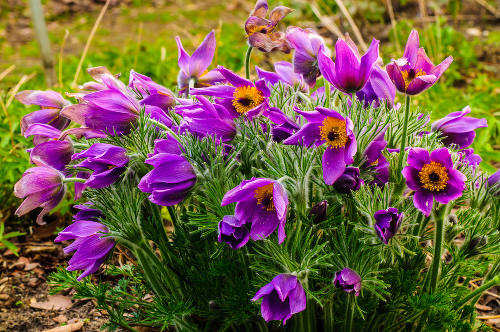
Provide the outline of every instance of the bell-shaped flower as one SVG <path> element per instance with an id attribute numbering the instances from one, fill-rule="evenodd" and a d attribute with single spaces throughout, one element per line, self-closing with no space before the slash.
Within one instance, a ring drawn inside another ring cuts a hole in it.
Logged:
<path id="1" fill-rule="evenodd" d="M 324 200 L 314 205 L 311 209 L 309 215 L 312 219 L 315 224 L 320 223 L 326 220 L 327 219 L 327 215 L 328 201 Z"/>
<path id="2" fill-rule="evenodd" d="M 356 272 L 349 268 L 345 268 L 342 270 L 336 272 L 333 282 L 334 286 L 343 290 L 347 293 L 353 293 L 357 296 L 359 296 L 362 284 L 362 280 L 360 276 Z"/>
<path id="3" fill-rule="evenodd" d="M 224 218 L 219 222 L 218 227 L 218 241 L 227 243 L 231 249 L 235 250 L 241 248 L 248 242 L 250 238 L 250 234 L 244 223 L 240 222 L 235 216 L 228 216 L 230 215 L 222 217 Z"/>
<path id="4" fill-rule="evenodd" d="M 158 107 L 165 112 L 167 112 L 175 106 L 176 100 L 173 92 L 161 85 L 153 81 L 150 77 L 143 75 L 131 70 L 129 78 L 129 87 L 137 91 L 141 94 L 143 98 L 139 102 L 142 107 L 146 105 Z"/>
<path id="5" fill-rule="evenodd" d="M 389 240 L 397 233 L 401 225 L 402 220 L 404 216 L 404 213 L 399 213 L 398 209 L 391 207 L 385 210 L 378 210 L 374 215 L 375 222 L 374 227 L 377 235 L 384 244 L 388 244 Z"/>
<path id="6" fill-rule="evenodd" d="M 334 182 L 333 186 L 336 191 L 340 193 L 347 194 L 352 191 L 356 191 L 360 189 L 360 188 L 364 183 L 363 179 L 360 177 L 360 173 L 359 168 L 355 167 L 347 167 L 344 171 L 342 175 Z"/>
<path id="7" fill-rule="evenodd" d="M 275 72 L 266 71 L 256 66 L 256 71 L 258 75 L 259 79 L 263 79 L 272 85 L 274 85 L 280 82 L 284 84 L 292 87 L 297 86 L 301 91 L 308 92 L 308 86 L 305 82 L 301 74 L 295 72 L 292 64 L 286 61 L 279 61 L 274 64 Z"/>
<path id="8" fill-rule="evenodd" d="M 362 89 L 356 93 L 357 99 L 364 102 L 364 107 L 368 107 L 370 105 L 376 108 L 380 106 L 384 100 L 388 105 L 394 106 L 394 102 L 396 93 L 396 89 L 387 73 L 376 64 L 373 66 L 373 70 L 370 76 L 368 81 Z"/>
<path id="9" fill-rule="evenodd" d="M 372 142 L 370 142 L 364 152 L 364 155 L 366 159 L 361 168 L 371 168 L 374 172 L 374 178 L 373 183 L 382 186 L 389 181 L 389 163 L 385 157 L 382 152 L 387 146 L 387 142 L 384 138 L 386 130 L 384 129 L 381 133 L 376 136 Z"/>

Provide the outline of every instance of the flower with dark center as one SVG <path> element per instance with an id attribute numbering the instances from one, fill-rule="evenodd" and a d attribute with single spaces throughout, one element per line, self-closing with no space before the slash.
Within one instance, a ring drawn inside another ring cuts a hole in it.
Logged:
<path id="1" fill-rule="evenodd" d="M 323 170 L 323 177 L 326 184 L 331 185 L 344 173 L 346 166 L 354 162 L 353 158 L 357 150 L 357 146 L 353 131 L 353 123 L 348 117 L 344 117 L 337 112 L 333 110 L 322 107 L 316 107 L 316 110 L 312 112 L 305 112 L 295 107 L 295 111 L 304 117 L 308 122 L 303 127 L 290 137 L 283 141 L 284 144 L 288 144 L 309 146 L 313 145 L 317 146 L 324 145 L 326 148 L 322 158 Z"/>
<path id="2" fill-rule="evenodd" d="M 293 316 L 293 315 L 306 309 L 306 294 L 300 282 L 295 275 L 287 274 L 279 274 L 268 284 L 262 287 L 255 295 L 251 301 L 256 301 L 262 297 L 261 313 L 266 322 L 273 320 L 282 320 L 285 326 L 287 320 Z"/>
<path id="3" fill-rule="evenodd" d="M 420 93 L 434 85 L 440 77 L 453 61 L 453 57 L 449 56 L 436 67 L 427 56 L 424 49 L 419 47 L 419 38 L 417 30 L 412 30 L 408 38 L 403 57 L 397 60 L 393 60 L 386 68 L 388 74 L 390 78 L 395 85 L 397 90 L 408 95 L 415 95 Z"/>
<path id="4" fill-rule="evenodd" d="M 241 184 L 227 192 L 224 197 L 220 205 L 224 206 L 236 202 L 235 213 L 235 218 L 242 224 L 249 225 L 250 229 L 250 238 L 255 241 L 267 238 L 278 227 L 278 237 L 279 243 L 283 242 L 286 236 L 285 231 L 286 216 L 288 205 L 288 198 L 285 190 L 279 182 L 270 179 L 260 178 L 253 178 L 250 180 L 244 180 Z"/>
<path id="5" fill-rule="evenodd" d="M 462 196 L 462 193 L 465 188 L 465 175 L 453 168 L 453 164 L 450 153 L 447 148 L 442 148 L 435 150 L 430 153 L 426 150 L 421 148 L 413 148 L 409 150 L 408 159 L 408 165 L 402 171 L 409 189 L 414 190 L 415 194 L 413 199 L 415 207 L 427 216 L 431 213 L 434 199 L 441 204 L 446 204 L 453 200 Z"/>
<path id="6" fill-rule="evenodd" d="M 374 216 L 375 222 L 374 227 L 377 235 L 381 240 L 384 244 L 388 244 L 389 240 L 397 233 L 401 225 L 402 220 L 404 216 L 404 213 L 400 213 L 396 208 L 390 207 L 388 209 L 375 212 Z"/>
<path id="7" fill-rule="evenodd" d="M 362 284 L 362 280 L 360 276 L 356 272 L 349 268 L 345 268 L 342 270 L 336 272 L 333 282 L 334 286 L 343 290 L 347 293 L 353 293 L 357 296 L 359 296 Z"/>

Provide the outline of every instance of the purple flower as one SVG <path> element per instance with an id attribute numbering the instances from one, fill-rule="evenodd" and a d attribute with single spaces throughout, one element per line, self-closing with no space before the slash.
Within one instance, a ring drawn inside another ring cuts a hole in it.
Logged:
<path id="1" fill-rule="evenodd" d="M 362 167 L 367 168 L 371 168 L 375 172 L 374 177 L 373 183 L 382 186 L 389 181 L 389 163 L 385 157 L 382 152 L 387 145 L 387 143 L 384 138 L 386 129 L 384 129 L 367 147 L 364 152 L 366 160 Z"/>
<path id="2" fill-rule="evenodd" d="M 23 117 L 21 121 L 21 133 L 24 135 L 29 126 L 36 123 L 46 124 L 63 131 L 69 124 L 69 120 L 61 115 L 61 109 L 71 104 L 70 102 L 66 100 L 58 93 L 50 90 L 46 91 L 32 90 L 25 90 L 16 94 L 15 98 L 20 102 L 26 105 L 38 105 L 42 109 L 30 113 Z M 35 136 L 34 143 L 37 144 L 44 141 Z"/>
<path id="3" fill-rule="evenodd" d="M 298 125 L 293 121 L 290 119 L 286 119 L 288 120 L 280 124 L 272 124 L 271 127 L 271 134 L 274 141 L 279 143 L 283 141 L 293 135 L 293 133 L 300 129 L 299 125 Z"/>
<path id="4" fill-rule="evenodd" d="M 448 146 L 455 144 L 461 149 L 465 148 L 471 145 L 475 137 L 475 129 L 482 127 L 487 127 L 487 122 L 485 118 L 480 119 L 464 116 L 472 111 L 467 105 L 462 111 L 452 112 L 443 118 L 436 121 L 431 125 L 431 131 L 440 131 L 443 137 L 443 143 Z"/>
<path id="5" fill-rule="evenodd" d="M 78 205 L 74 205 L 73 207 L 79 210 L 74 214 L 73 219 L 73 221 L 79 221 L 83 220 L 92 221 L 98 222 L 100 217 L 101 218 L 105 216 L 103 214 L 100 210 L 92 208 L 93 203 L 91 202 L 86 202 L 86 203 Z"/>
<path id="6" fill-rule="evenodd" d="M 113 184 L 125 170 L 129 159 L 126 154 L 126 149 L 122 147 L 118 147 L 110 144 L 102 143 L 95 143 L 88 149 L 73 155 L 72 160 L 86 159 L 74 166 L 93 170 L 93 172 L 84 184 L 87 186 L 93 188 L 102 188 Z"/>
<path id="7" fill-rule="evenodd" d="M 430 153 L 426 150 L 421 148 L 413 148 L 409 150 L 408 161 L 408 165 L 402 171 L 409 189 L 414 190 L 415 194 L 413 199 L 415 207 L 427 216 L 429 216 L 433 205 L 433 199 L 442 204 L 446 204 L 453 200 L 462 196 L 462 193 L 465 188 L 465 175 L 453 168 L 453 164 L 450 153 L 447 148 L 436 149 Z"/>
<path id="8" fill-rule="evenodd" d="M 478 154 L 474 154 L 474 150 L 471 148 L 469 149 L 465 149 L 458 152 L 458 153 L 460 157 L 459 161 L 471 167 L 474 171 L 480 163 L 481 163 L 482 159 Z"/>
<path id="9" fill-rule="evenodd" d="M 491 187 L 495 186 L 499 186 L 500 182 L 500 170 L 497 170 L 496 172 L 489 176 L 488 181 L 488 186 Z M 500 190 L 499 192 L 500 195 Z M 498 188 L 500 189 L 500 187 Z"/>
<path id="10" fill-rule="evenodd" d="M 360 276 L 356 272 L 349 268 L 345 268 L 342 270 L 336 272 L 334 278 L 333 283 L 336 288 L 341 288 L 347 293 L 355 293 L 356 296 L 359 296 L 362 284 L 362 280 Z"/>
<path id="11" fill-rule="evenodd" d="M 183 48 L 180 38 L 176 36 L 176 40 L 178 49 L 178 64 L 180 68 L 178 76 L 178 85 L 181 93 L 185 91 L 189 86 L 189 82 L 192 78 L 194 81 L 194 87 L 200 88 L 224 81 L 224 77 L 216 70 L 206 71 L 208 67 L 211 63 L 215 52 L 216 43 L 214 31 L 211 31 L 191 56 Z"/>
<path id="12" fill-rule="evenodd" d="M 371 75 L 374 65 L 378 58 L 379 54 L 379 40 L 373 39 L 371 44 L 365 55 L 361 57 L 354 43 L 348 43 L 340 38 L 336 44 L 336 58 L 335 62 L 330 58 L 323 47 L 321 47 L 318 56 L 318 63 L 321 73 L 327 81 L 340 91 L 350 95 L 360 90 L 364 87 Z"/>
<path id="13" fill-rule="evenodd" d="M 309 215 L 313 220 L 314 223 L 319 223 L 326 220 L 327 218 L 327 213 L 328 201 L 324 200 L 314 205 L 311 209 Z"/>
<path id="14" fill-rule="evenodd" d="M 361 90 L 356 93 L 357 98 L 361 101 L 364 101 L 364 107 L 371 105 L 376 108 L 380 106 L 381 102 L 385 100 L 389 105 L 393 106 L 396 93 L 396 90 L 387 73 L 383 70 L 376 64 L 374 64 L 372 72 L 367 83 Z"/>
<path id="15" fill-rule="evenodd" d="M 342 175 L 334 182 L 333 186 L 336 191 L 340 193 L 347 194 L 351 192 L 351 191 L 355 191 L 359 190 L 361 186 L 365 182 L 360 177 L 360 173 L 359 168 L 355 167 L 346 167 Z"/>
<path id="16" fill-rule="evenodd" d="M 140 102 L 141 107 L 145 105 L 159 107 L 162 111 L 166 112 L 175 106 L 176 102 L 175 96 L 170 90 L 159 84 L 155 82 L 147 76 L 143 75 L 131 70 L 129 78 L 129 87 L 134 89 L 140 93 L 144 97 Z"/>
<path id="17" fill-rule="evenodd" d="M 24 200 L 15 212 L 17 216 L 21 216 L 36 208 L 43 207 L 36 220 L 38 224 L 43 224 L 43 216 L 49 212 L 59 204 L 63 198 L 66 192 L 66 186 L 63 181 L 65 176 L 59 171 L 51 167 L 45 166 L 29 168 L 23 175 L 21 179 L 14 185 L 14 195 L 19 198 L 24 198 Z"/>
<path id="18" fill-rule="evenodd" d="M 379 237 L 384 244 L 388 244 L 388 242 L 398 231 L 401 225 L 402 220 L 404 216 L 404 213 L 400 213 L 396 208 L 390 207 L 388 209 L 375 212 L 374 216 L 375 222 L 374 227 L 378 237 Z"/>
<path id="19" fill-rule="evenodd" d="M 226 85 L 220 85 L 203 88 L 198 88 L 190 90 L 192 95 L 203 95 L 212 96 L 218 98 L 218 102 L 230 110 L 233 118 L 243 114 L 251 119 L 261 114 L 265 115 L 269 108 L 268 100 L 271 93 L 264 80 L 259 80 L 254 83 L 237 75 L 233 72 L 219 65 L 218 70 L 232 86 Z"/>
<path id="20" fill-rule="evenodd" d="M 59 242 L 70 240 L 74 240 L 72 243 L 64 248 L 64 253 L 67 254 L 76 251 L 69 261 L 68 271 L 81 270 L 85 271 L 76 279 L 79 281 L 85 277 L 96 272 L 101 264 L 104 262 L 108 254 L 114 246 L 115 242 L 111 237 L 106 237 L 108 230 L 105 226 L 98 222 L 89 220 L 75 220 L 74 223 L 62 230 L 58 235 L 54 241 Z"/>
<path id="21" fill-rule="evenodd" d="M 262 287 L 255 295 L 251 301 L 256 301 L 262 297 L 261 313 L 266 322 L 273 320 L 282 320 L 285 326 L 287 320 L 295 314 L 300 312 L 306 309 L 306 294 L 300 282 L 295 275 L 287 274 L 279 274 L 268 284 Z"/>
<path id="22" fill-rule="evenodd" d="M 147 193 L 151 193 L 149 200 L 155 204 L 163 206 L 171 206 L 180 203 L 194 186 L 196 182 L 196 175 L 191 165 L 182 154 L 178 142 L 170 136 L 166 139 L 160 139 L 155 141 L 154 153 L 149 155 L 148 159 L 144 162 L 155 167 L 142 178 L 138 186 L 140 190 Z"/>
<path id="23" fill-rule="evenodd" d="M 347 117 L 345 118 L 336 111 L 322 107 L 316 107 L 316 110 L 312 112 L 299 111 L 296 107 L 295 111 L 303 116 L 308 122 L 297 132 L 283 142 L 285 144 L 302 144 L 305 146 L 309 146 L 313 144 L 317 146 L 324 145 L 326 146 L 322 161 L 323 167 L 323 177 L 326 184 L 331 185 L 344 173 L 346 166 L 354 162 L 353 158 L 357 150 L 357 146 L 353 131 L 353 122 Z"/>
<path id="24" fill-rule="evenodd" d="M 281 82 L 289 86 L 298 86 L 301 91 L 308 91 L 308 87 L 304 81 L 302 75 L 295 72 L 292 64 L 286 61 L 279 61 L 274 64 L 275 72 L 266 71 L 256 66 L 256 70 L 259 78 L 268 81 L 272 86 L 280 82 Z"/>
<path id="25" fill-rule="evenodd" d="M 284 6 L 275 7 L 269 14 L 269 21 L 266 17 L 268 10 L 267 0 L 257 0 L 256 5 L 245 23 L 245 28 L 248 38 L 248 43 L 253 47 L 255 47 L 264 52 L 270 52 L 276 50 L 286 53 L 290 53 L 290 46 L 286 40 L 284 33 L 275 31 L 277 24 L 287 15 L 293 10 Z"/>
<path id="26" fill-rule="evenodd" d="M 236 126 L 232 118 L 231 112 L 227 110 L 224 106 L 216 104 L 212 104 L 209 100 L 199 95 L 197 98 L 199 102 L 193 105 L 177 106 L 176 111 L 183 119 L 179 126 L 181 131 L 182 132 L 186 130 L 199 137 L 214 136 L 224 142 L 232 140 L 236 133 Z"/>
<path id="27" fill-rule="evenodd" d="M 396 85 L 397 90 L 408 95 L 415 95 L 420 93 L 434 85 L 443 73 L 449 66 L 454 59 L 451 55 L 435 67 L 426 54 L 424 49 L 419 47 L 419 38 L 417 30 L 412 30 L 409 36 L 405 49 L 403 57 L 397 60 L 393 60 L 386 68 L 388 74 L 392 81 Z"/>
<path id="28" fill-rule="evenodd" d="M 248 241 L 250 237 L 250 233 L 243 223 L 240 222 L 236 217 L 227 215 L 222 218 L 224 219 L 220 221 L 218 225 L 218 241 L 227 243 L 230 247 L 234 250 L 238 249 L 244 246 Z"/>
<path id="29" fill-rule="evenodd" d="M 255 241 L 267 238 L 278 227 L 278 238 L 280 245 L 286 237 L 285 231 L 285 227 L 288 204 L 288 198 L 285 190 L 279 182 L 270 179 L 260 178 L 254 178 L 242 181 L 240 185 L 227 192 L 221 202 L 221 207 L 236 202 L 235 213 L 235 217 L 242 224 L 250 224 L 250 238 Z"/>
<path id="30" fill-rule="evenodd" d="M 321 74 L 318 63 L 318 52 L 322 46 L 325 53 L 329 58 L 331 56 L 331 52 L 325 45 L 324 41 L 321 36 L 311 29 L 303 29 L 296 27 L 288 27 L 286 34 L 286 38 L 294 50 L 293 63 L 294 72 L 301 74 L 306 82 L 310 87 L 314 87 L 316 80 Z"/>

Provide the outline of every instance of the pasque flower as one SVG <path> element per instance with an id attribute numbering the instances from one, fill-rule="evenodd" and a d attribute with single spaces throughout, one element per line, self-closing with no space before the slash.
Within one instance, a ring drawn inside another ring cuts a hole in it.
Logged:
<path id="1" fill-rule="evenodd" d="M 166 206 L 171 206 L 180 203 L 194 186 L 196 182 L 196 175 L 191 165 L 182 154 L 179 144 L 173 137 L 170 136 L 166 139 L 160 139 L 155 141 L 154 153 L 149 155 L 148 159 L 144 162 L 155 167 L 142 178 L 138 186 L 140 190 L 147 193 L 151 193 L 149 200 L 157 205 Z"/>
<path id="2" fill-rule="evenodd" d="M 87 202 L 85 203 L 73 206 L 75 208 L 79 210 L 74 214 L 73 219 L 73 221 L 85 220 L 90 221 L 99 221 L 99 217 L 100 218 L 104 217 L 104 215 L 100 210 L 93 208 L 92 209 L 93 203 L 91 202 Z"/>
<path id="3" fill-rule="evenodd" d="M 93 171 L 89 178 L 86 180 L 85 185 L 92 188 L 102 188 L 113 184 L 125 170 L 129 159 L 126 154 L 126 148 L 115 146 L 110 144 L 102 143 L 95 143 L 88 149 L 73 155 L 72 160 L 85 159 L 74 167 L 86 168 Z"/>
<path id="4" fill-rule="evenodd" d="M 459 156 L 460 156 L 459 161 L 465 164 L 466 164 L 473 169 L 476 169 L 479 164 L 481 163 L 482 159 L 478 154 L 475 154 L 473 148 L 468 148 L 470 149 L 465 149 L 458 152 Z"/>
<path id="5" fill-rule="evenodd" d="M 258 0 L 254 9 L 245 23 L 245 28 L 248 38 L 248 43 L 253 47 L 255 47 L 264 52 L 270 52 L 276 50 L 287 53 L 290 53 L 290 46 L 285 38 L 285 34 L 282 32 L 275 31 L 277 24 L 287 15 L 293 10 L 284 6 L 275 7 L 269 14 L 269 21 L 266 17 L 268 10 L 267 0 Z"/>
<path id="6" fill-rule="evenodd" d="M 321 47 L 323 47 L 323 51 L 327 57 L 331 57 L 331 51 L 326 47 L 323 38 L 311 29 L 303 29 L 296 27 L 289 27 L 286 32 L 286 38 L 294 50 L 293 63 L 294 72 L 301 74 L 306 82 L 310 87 L 314 87 L 316 80 L 321 74 L 318 62 L 318 53 Z"/>
<path id="7" fill-rule="evenodd" d="M 256 301 L 262 297 L 261 310 L 262 316 L 266 322 L 273 320 L 282 320 L 283 324 L 295 314 L 306 309 L 306 303 L 307 301 L 305 292 L 300 282 L 295 275 L 288 274 L 279 274 L 268 284 L 262 287 L 255 295 L 251 301 Z"/>
<path id="8" fill-rule="evenodd" d="M 178 64 L 180 68 L 177 81 L 181 93 L 185 91 L 189 86 L 189 81 L 194 80 L 194 87 L 202 87 L 212 85 L 225 80 L 218 70 L 212 70 L 207 73 L 207 69 L 211 63 L 216 49 L 216 43 L 214 31 L 211 31 L 191 56 L 184 50 L 182 43 L 179 37 L 176 37 L 176 39 L 178 50 Z"/>
<path id="9" fill-rule="evenodd" d="M 72 104 L 66 100 L 58 93 L 54 91 L 25 90 L 16 94 L 15 98 L 22 103 L 26 105 L 38 105 L 42 109 L 30 113 L 23 117 L 21 121 L 21 132 L 23 135 L 30 125 L 37 123 L 42 124 L 46 124 L 63 131 L 69 124 L 70 120 L 65 117 L 61 116 L 61 109 Z M 35 135 L 34 139 L 34 143 L 37 144 L 45 140 Z"/>
<path id="10" fill-rule="evenodd" d="M 250 234 L 244 223 L 240 222 L 235 216 L 228 216 L 230 215 L 222 217 L 224 218 L 219 222 L 218 227 L 218 241 L 227 243 L 233 250 L 239 249 L 247 243 L 250 238 Z"/>
<path id="11" fill-rule="evenodd" d="M 283 142 L 285 144 L 302 144 L 305 146 L 317 145 L 315 146 L 325 145 L 326 148 L 322 158 L 323 170 L 323 177 L 326 184 L 331 185 L 344 173 L 346 166 L 354 162 L 353 158 L 357 150 L 357 146 L 353 131 L 353 123 L 348 117 L 344 117 L 337 112 L 333 110 L 322 107 L 316 107 L 316 110 L 312 112 L 299 111 L 296 107 L 295 111 L 303 116 L 308 122 L 297 132 Z"/>
<path id="12" fill-rule="evenodd" d="M 475 137 L 475 129 L 482 127 L 487 127 L 487 122 L 485 118 L 479 119 L 465 116 L 472 111 L 468 105 L 461 111 L 453 112 L 431 124 L 431 131 L 439 131 L 443 137 L 443 143 L 449 146 L 453 144 L 457 145 L 461 149 L 465 148 L 471 145 Z"/>
<path id="13" fill-rule="evenodd" d="M 65 176 L 59 171 L 49 166 L 41 166 L 28 169 L 23 175 L 21 179 L 14 185 L 14 195 L 19 198 L 24 198 L 24 200 L 15 212 L 17 216 L 21 216 L 39 207 L 43 207 L 36 220 L 38 224 L 43 224 L 43 216 L 49 212 L 59 204 L 63 198 L 66 192 L 66 186 L 63 181 Z"/>
<path id="14" fill-rule="evenodd" d="M 362 280 L 360 276 L 356 272 L 349 268 L 345 268 L 342 270 L 336 272 L 334 278 L 333 283 L 336 288 L 341 288 L 347 293 L 355 293 L 356 296 L 359 296 L 362 284 Z"/>
<path id="15" fill-rule="evenodd" d="M 319 223 L 326 220 L 327 219 L 327 215 L 328 201 L 324 200 L 314 205 L 311 209 L 309 215 L 313 220 L 314 223 Z"/>
<path id="16" fill-rule="evenodd" d="M 381 133 L 376 136 L 372 142 L 370 142 L 364 152 L 364 155 L 366 159 L 365 163 L 361 166 L 364 168 L 371 168 L 374 172 L 374 178 L 373 183 L 382 186 L 389 181 L 389 163 L 385 157 L 382 152 L 387 145 L 387 143 L 384 138 L 386 130 L 384 129 Z"/>
<path id="17" fill-rule="evenodd" d="M 234 215 L 241 224 L 249 224 L 250 230 L 250 238 L 253 240 L 260 240 L 266 238 L 278 227 L 278 238 L 280 245 L 286 237 L 285 231 L 285 227 L 288 204 L 288 198 L 285 190 L 279 182 L 270 179 L 262 178 L 253 178 L 250 180 L 243 180 L 241 184 L 227 192 L 222 200 L 221 205 L 223 206 L 237 202 Z"/>
<path id="18" fill-rule="evenodd" d="M 404 213 L 399 213 L 398 209 L 391 207 L 385 210 L 378 210 L 374 215 L 375 222 L 374 227 L 377 235 L 384 244 L 388 244 L 389 240 L 397 233 L 401 225 L 402 220 L 404 216 Z"/>
<path id="19" fill-rule="evenodd" d="M 397 60 L 392 60 L 392 62 L 386 66 L 387 73 L 395 85 L 397 90 L 408 95 L 416 95 L 420 93 L 434 85 L 440 77 L 449 66 L 453 60 L 452 56 L 447 57 L 443 62 L 436 66 L 428 58 L 424 49 L 419 47 L 419 38 L 417 30 L 412 30 L 407 41 L 403 57 Z"/>
<path id="20" fill-rule="evenodd" d="M 351 191 L 355 191 L 359 190 L 361 186 L 365 183 L 361 177 L 360 179 L 360 173 L 359 168 L 355 167 L 346 167 L 342 175 L 334 182 L 333 186 L 336 191 L 340 193 L 347 194 L 351 192 Z"/>
<path id="21" fill-rule="evenodd" d="M 453 163 L 450 153 L 447 148 L 436 149 L 430 153 L 426 150 L 421 148 L 413 148 L 409 150 L 408 159 L 408 166 L 404 167 L 403 172 L 408 188 L 415 191 L 413 199 L 415 207 L 427 216 L 431 213 L 434 199 L 441 204 L 446 204 L 453 200 L 462 196 L 462 193 L 465 188 L 465 175 L 453 168 Z"/>
<path id="22" fill-rule="evenodd" d="M 300 90 L 304 91 L 308 91 L 308 86 L 305 82 L 301 74 L 295 72 L 292 64 L 286 61 L 279 61 L 274 64 L 275 72 L 266 71 L 256 66 L 256 70 L 259 78 L 268 81 L 272 86 L 280 82 L 287 85 L 292 87 L 297 86 Z"/>
<path id="23" fill-rule="evenodd" d="M 136 72 L 131 70 L 129 78 L 129 87 L 134 89 L 140 93 L 144 97 L 139 102 L 141 106 L 148 105 L 157 107 L 161 109 L 162 111 L 167 112 L 176 105 L 176 100 L 174 95 L 172 91 L 161 85 L 155 82 L 149 77 Z"/>
<path id="24" fill-rule="evenodd" d="M 364 107 L 371 105 L 376 108 L 384 101 L 389 105 L 393 106 L 396 93 L 395 87 L 389 77 L 387 73 L 376 64 L 373 66 L 373 70 L 367 82 L 363 88 L 355 94 L 360 101 L 364 101 Z"/>
<path id="25" fill-rule="evenodd" d="M 69 261 L 68 271 L 80 270 L 84 270 L 82 274 L 76 279 L 79 281 L 85 277 L 96 272 L 101 264 L 104 262 L 108 254 L 114 246 L 115 243 L 112 237 L 106 236 L 108 232 L 107 227 L 98 222 L 90 220 L 80 219 L 75 221 L 59 233 L 54 241 L 59 242 L 71 240 L 74 242 L 64 248 L 64 253 L 67 254 L 76 251 Z"/>
<path id="26" fill-rule="evenodd" d="M 348 43 L 340 38 L 336 43 L 336 57 L 335 62 L 331 59 L 323 46 L 320 49 L 318 53 L 318 63 L 320 71 L 324 78 L 340 91 L 350 95 L 360 90 L 364 87 L 371 75 L 374 65 L 378 58 L 379 54 L 379 40 L 373 39 L 365 55 L 361 57 L 354 43 Z"/>
<path id="27" fill-rule="evenodd" d="M 500 170 L 497 170 L 497 171 L 488 177 L 488 186 L 491 187 L 497 186 L 499 190 L 498 189 L 498 194 L 500 194 L 500 185 L 499 187 L 500 181 Z"/>

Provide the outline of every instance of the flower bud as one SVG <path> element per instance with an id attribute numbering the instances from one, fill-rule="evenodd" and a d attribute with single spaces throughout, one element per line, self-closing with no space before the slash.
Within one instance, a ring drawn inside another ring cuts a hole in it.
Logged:
<path id="1" fill-rule="evenodd" d="M 333 283 L 336 288 L 341 288 L 347 293 L 352 293 L 354 292 L 356 296 L 360 296 L 359 295 L 361 288 L 361 283 L 362 279 L 356 272 L 349 268 L 345 268 L 342 270 L 336 272 L 334 278 Z"/>
<path id="2" fill-rule="evenodd" d="M 309 217 L 313 218 L 313 222 L 317 224 L 318 223 L 325 221 L 327 217 L 327 210 L 328 204 L 327 200 L 323 200 L 312 207 L 309 213 Z"/>
<path id="3" fill-rule="evenodd" d="M 358 168 L 354 167 L 347 167 L 342 175 L 337 179 L 333 185 L 336 191 L 340 193 L 347 194 L 353 191 L 357 191 L 364 182 L 360 177 L 360 172 Z"/>

